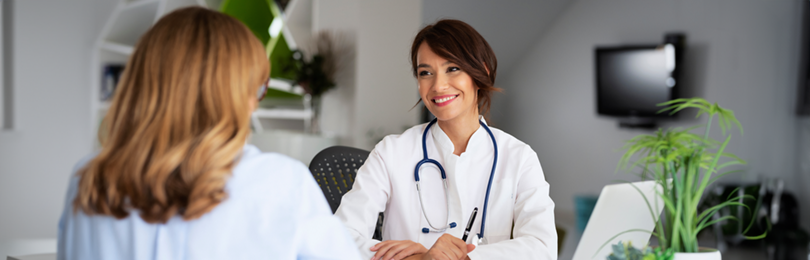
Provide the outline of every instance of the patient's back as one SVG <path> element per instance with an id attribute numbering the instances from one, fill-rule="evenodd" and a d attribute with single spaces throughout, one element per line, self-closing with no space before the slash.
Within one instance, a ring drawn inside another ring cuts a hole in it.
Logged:
<path id="1" fill-rule="evenodd" d="M 225 188 L 228 198 L 197 220 L 185 221 L 178 215 L 172 218 L 165 224 L 148 224 L 134 211 L 126 218 L 120 220 L 110 216 L 98 215 L 89 216 L 80 211 L 74 211 L 71 205 L 76 193 L 78 177 L 72 178 L 66 198 L 65 208 L 59 226 L 58 259 L 359 259 L 356 248 L 338 219 L 333 216 L 320 190 L 303 164 L 280 154 L 262 153 L 255 147 L 247 145 Z"/>

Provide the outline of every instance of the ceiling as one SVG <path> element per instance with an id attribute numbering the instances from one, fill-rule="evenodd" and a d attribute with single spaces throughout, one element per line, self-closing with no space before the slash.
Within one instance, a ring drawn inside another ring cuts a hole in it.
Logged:
<path id="1" fill-rule="evenodd" d="M 498 66 L 501 71 L 500 75 L 504 75 L 503 71 L 508 70 L 518 62 L 525 52 L 529 51 L 539 39 L 543 32 L 555 21 L 557 16 L 565 9 L 572 0 L 500 0 L 496 1 L 488 0 L 428 0 L 422 2 L 422 19 L 424 26 L 440 19 L 447 18 L 459 19 L 466 22 L 475 28 L 487 41 L 493 49 L 498 59 Z"/>

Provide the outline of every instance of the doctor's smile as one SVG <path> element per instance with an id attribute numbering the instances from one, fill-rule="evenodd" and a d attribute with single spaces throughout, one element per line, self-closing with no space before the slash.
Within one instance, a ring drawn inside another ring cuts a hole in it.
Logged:
<path id="1" fill-rule="evenodd" d="M 455 99 L 459 95 L 444 95 L 432 99 L 434 103 L 439 106 L 445 106 L 449 104 L 449 102 L 450 102 Z"/>

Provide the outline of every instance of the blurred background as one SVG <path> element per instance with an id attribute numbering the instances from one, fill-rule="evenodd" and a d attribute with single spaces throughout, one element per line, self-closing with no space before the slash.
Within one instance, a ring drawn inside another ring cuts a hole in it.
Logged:
<path id="1" fill-rule="evenodd" d="M 200 5 L 230 13 L 247 24 L 268 48 L 273 69 L 272 89 L 253 118 L 254 133 L 250 141 L 264 150 L 285 153 L 307 164 L 318 151 L 333 144 L 369 149 L 385 135 L 398 133 L 428 118 L 421 105 L 414 107 L 418 99 L 416 82 L 411 73 L 408 54 L 413 38 L 420 28 L 443 18 L 461 19 L 476 28 L 488 41 L 498 57 L 497 85 L 505 90 L 495 96 L 490 123 L 530 145 L 537 152 L 556 205 L 557 221 L 576 237 L 576 197 L 596 196 L 604 185 L 639 178 L 616 169 L 625 141 L 639 134 L 652 133 L 658 128 L 689 126 L 702 122 L 689 113 L 655 120 L 636 125 L 637 112 L 607 113 L 598 108 L 596 49 L 646 46 L 654 49 L 668 43 L 666 35 L 677 35 L 677 82 L 666 98 L 699 96 L 733 110 L 745 129 L 744 135 L 733 134 L 728 150 L 749 163 L 738 168 L 741 172 L 721 179 L 721 186 L 768 185 L 794 199 L 795 205 L 784 206 L 804 230 L 810 228 L 810 97 L 808 86 L 808 0 L 539 0 L 535 1 L 435 0 L 407 1 L 335 0 L 223 0 L 2 0 L 2 73 L 0 101 L 0 241 L 46 241 L 55 238 L 67 182 L 75 162 L 98 148 L 97 130 L 123 65 L 143 32 L 162 15 L 181 6 Z M 561 260 L 576 247 L 576 239 L 563 245 Z"/>

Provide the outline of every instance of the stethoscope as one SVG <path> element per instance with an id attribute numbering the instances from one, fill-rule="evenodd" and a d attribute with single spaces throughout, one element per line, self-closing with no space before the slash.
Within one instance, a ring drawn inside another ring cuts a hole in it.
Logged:
<path id="1" fill-rule="evenodd" d="M 426 127 L 423 133 L 422 140 L 423 159 L 417 163 L 414 173 L 419 200 L 423 215 L 427 221 L 430 228 L 426 227 L 422 228 L 422 233 L 427 233 L 432 232 L 441 233 L 445 232 L 448 228 L 454 228 L 457 226 L 456 222 L 451 222 L 443 227 L 438 228 L 432 224 L 427 216 L 421 194 L 420 185 L 420 176 L 419 169 L 426 163 L 435 165 L 439 169 L 445 191 L 445 200 L 448 204 L 446 209 L 448 213 L 445 220 L 445 223 L 449 222 L 449 206 L 447 184 L 445 171 L 438 161 L 428 158 L 426 146 L 426 140 L 428 132 L 431 126 L 437 122 L 437 119 L 433 119 Z M 480 232 L 478 235 L 479 241 L 483 240 L 484 235 L 486 216 L 489 196 L 496 167 L 498 152 L 497 145 L 494 136 L 488 126 L 481 121 L 478 122 L 487 132 L 491 138 L 494 149 L 494 155 L 492 167 L 488 182 L 482 214 Z"/>

